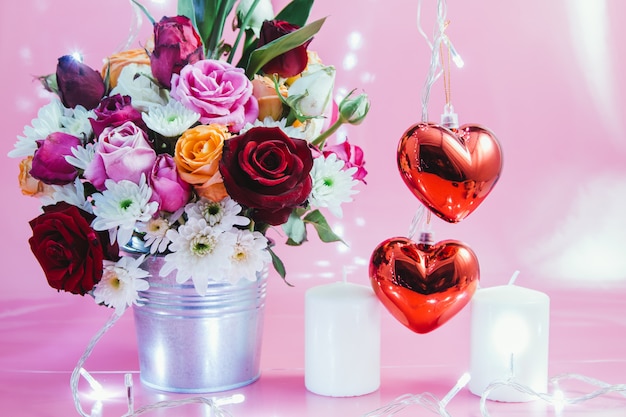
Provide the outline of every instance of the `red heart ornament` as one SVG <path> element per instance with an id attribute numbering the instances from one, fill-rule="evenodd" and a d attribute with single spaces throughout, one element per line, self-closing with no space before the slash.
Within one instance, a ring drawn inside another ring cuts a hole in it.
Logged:
<path id="1" fill-rule="evenodd" d="M 502 158 L 500 146 L 494 134 L 486 128 L 475 125 L 465 125 L 453 130 L 431 123 L 419 123 L 414 125 L 405 132 L 399 143 L 397 153 L 397 164 L 402 177 L 406 185 L 421 202 L 439 217 L 451 223 L 456 223 L 462 220 L 475 210 L 492 190 L 499 178 L 502 168 Z"/>
<path id="2" fill-rule="evenodd" d="M 401 237 L 389 238 L 377 246 L 371 257 L 369 268 L 370 281 L 375 293 L 389 312 L 404 325 L 416 333 L 427 333 L 444 324 L 462 309 L 470 300 L 478 286 L 479 278 L 479 265 L 475 253 L 467 246 L 461 242 L 453 240 L 445 240 L 433 245 L 426 243 L 416 243 L 409 239 Z"/>

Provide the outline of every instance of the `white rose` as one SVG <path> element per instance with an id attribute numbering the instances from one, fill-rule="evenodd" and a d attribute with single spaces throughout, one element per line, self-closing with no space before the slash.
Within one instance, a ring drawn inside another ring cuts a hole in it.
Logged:
<path id="1" fill-rule="evenodd" d="M 259 37 L 260 29 L 264 21 L 274 19 L 274 12 L 271 0 L 260 0 L 257 4 L 254 10 L 251 18 L 244 30 L 249 28 L 252 29 L 256 37 Z M 237 8 L 237 14 L 240 24 L 243 24 L 243 21 L 251 6 L 254 0 L 241 0 Z"/>
<path id="2" fill-rule="evenodd" d="M 332 108 L 332 96 L 336 71 L 333 66 L 325 66 L 318 64 L 310 64 L 307 69 L 302 74 L 288 89 L 288 101 L 294 105 L 297 111 L 306 116 L 312 117 L 327 116 Z"/>
<path id="3" fill-rule="evenodd" d="M 132 63 L 125 66 L 120 73 L 116 87 L 112 89 L 110 95 L 120 94 L 130 96 L 132 106 L 141 111 L 147 111 L 150 106 L 157 105 L 165 105 L 167 102 L 166 93 L 162 90 L 152 80 L 153 78 L 150 66 Z"/>

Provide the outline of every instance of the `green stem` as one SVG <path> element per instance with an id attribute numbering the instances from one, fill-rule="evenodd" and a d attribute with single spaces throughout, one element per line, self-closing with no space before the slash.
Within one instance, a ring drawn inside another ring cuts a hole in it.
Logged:
<path id="1" fill-rule="evenodd" d="M 227 63 L 232 63 L 233 58 L 236 50 L 243 34 L 243 33 L 253 15 L 255 9 L 260 0 L 254 0 L 243 21 L 239 29 L 237 36 L 227 59 Z"/>
<path id="2" fill-rule="evenodd" d="M 315 140 L 311 142 L 313 146 L 317 146 L 322 151 L 324 144 L 328 137 L 335 133 L 338 129 L 344 122 L 340 116 L 334 124 L 330 126 L 327 130 L 318 136 Z"/>

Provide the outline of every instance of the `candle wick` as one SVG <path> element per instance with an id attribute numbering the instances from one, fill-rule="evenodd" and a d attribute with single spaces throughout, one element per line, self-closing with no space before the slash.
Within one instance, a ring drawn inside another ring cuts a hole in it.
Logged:
<path id="1" fill-rule="evenodd" d="M 520 273 L 519 269 L 518 271 L 517 269 L 513 274 L 509 281 L 508 285 L 514 285 L 515 282 Z"/>

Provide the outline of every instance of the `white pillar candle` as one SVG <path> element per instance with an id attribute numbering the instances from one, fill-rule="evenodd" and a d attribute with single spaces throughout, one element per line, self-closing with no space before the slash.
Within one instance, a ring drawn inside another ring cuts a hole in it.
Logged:
<path id="1" fill-rule="evenodd" d="M 371 288 L 347 282 L 338 282 L 311 288 L 305 293 L 305 386 L 311 392 L 322 395 L 336 397 L 344 397 L 364 395 L 377 390 L 380 384 L 380 311 L 379 302 Z"/>
<path id="2" fill-rule="evenodd" d="M 548 296 L 541 292 L 513 285 L 507 285 L 489 288 L 480 289 L 474 294 L 471 304 L 471 336 L 470 377 L 469 390 L 480 397 L 489 384 L 497 380 L 506 380 L 510 378 L 514 381 L 530 388 L 537 392 L 546 392 L 548 379 L 549 309 L 550 300 Z M 506 402 L 520 402 L 529 401 L 535 398 L 504 385 L 490 392 L 488 399 Z"/>

